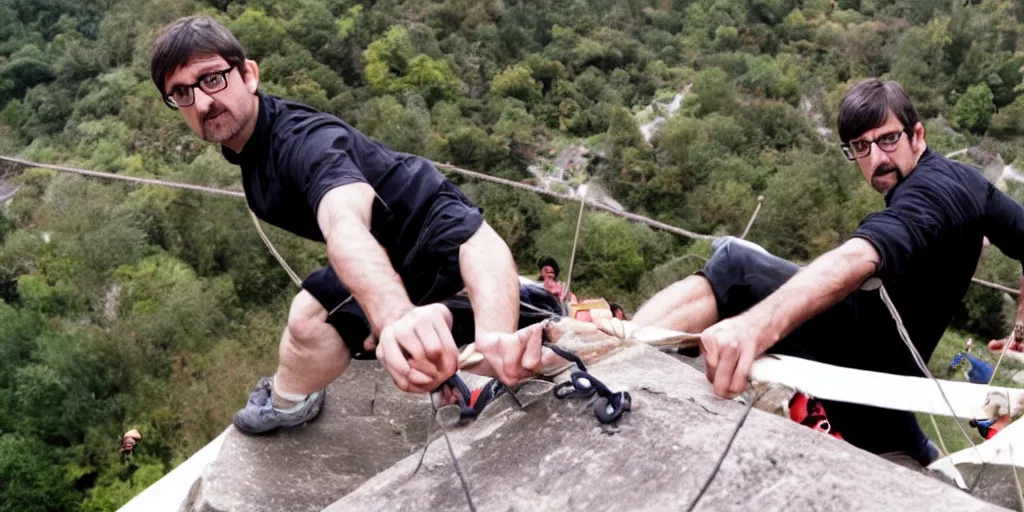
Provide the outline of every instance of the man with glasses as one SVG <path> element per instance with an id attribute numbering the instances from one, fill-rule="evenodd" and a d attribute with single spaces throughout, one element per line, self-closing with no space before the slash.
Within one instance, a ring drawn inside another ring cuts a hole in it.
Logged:
<path id="1" fill-rule="evenodd" d="M 184 17 L 164 28 L 152 46 L 151 76 L 167 106 L 179 110 L 189 127 L 203 139 L 221 145 L 225 159 L 240 166 L 247 204 L 259 218 L 298 235 L 326 243 L 330 265 L 309 275 L 292 304 L 280 345 L 280 361 L 275 377 L 261 379 L 245 407 L 234 416 L 237 429 L 252 434 L 302 424 L 319 414 L 326 386 L 345 370 L 351 358 L 379 358 L 402 391 L 432 392 L 456 372 L 459 345 L 475 341 L 493 375 L 510 386 L 540 367 L 542 313 L 519 313 L 521 292 L 528 303 L 535 294 L 520 290 L 518 273 L 508 246 L 483 220 L 480 210 L 424 158 L 392 151 L 337 118 L 303 105 L 260 93 L 258 63 L 248 59 L 236 38 L 211 17 Z M 541 305 L 557 312 L 557 304 Z"/>
<path id="2" fill-rule="evenodd" d="M 742 239 L 718 239 L 712 256 L 701 271 L 661 291 L 635 314 L 635 323 L 701 333 L 701 347 L 716 394 L 727 398 L 745 391 L 753 360 L 767 351 L 807 358 L 835 365 L 905 375 L 921 375 L 878 291 L 861 288 L 869 278 L 878 278 L 886 288 L 915 346 L 927 361 L 962 301 L 978 262 L 985 236 L 1011 258 L 1024 259 L 1024 208 L 990 184 L 975 168 L 950 160 L 927 147 L 924 128 L 903 88 L 897 83 L 868 79 L 853 86 L 841 102 L 837 128 L 845 155 L 857 165 L 866 181 L 885 197 L 886 209 L 868 215 L 845 243 L 802 268 Z M 923 433 L 912 413 L 822 401 L 832 431 L 857 446 L 877 454 L 898 453 L 927 466 L 939 453 Z"/>

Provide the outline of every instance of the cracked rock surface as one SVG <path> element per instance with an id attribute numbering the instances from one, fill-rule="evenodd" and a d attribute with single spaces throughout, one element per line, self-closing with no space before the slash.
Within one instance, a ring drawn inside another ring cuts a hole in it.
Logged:
<path id="1" fill-rule="evenodd" d="M 703 374 L 675 358 L 648 347 L 634 347 L 589 368 L 592 374 L 613 389 L 631 392 L 633 408 L 614 426 L 602 426 L 595 420 L 591 401 L 554 399 L 549 383 L 531 382 L 516 393 L 526 407 L 518 409 L 507 396 L 496 401 L 472 424 L 447 430 L 479 511 L 614 510 L 686 510 L 711 472 L 745 406 L 713 396 Z M 424 398 L 398 392 L 377 362 L 355 362 L 349 371 L 330 387 L 322 418 L 302 428 L 256 439 L 231 432 L 218 459 L 205 473 L 188 510 L 214 511 L 325 510 L 330 512 L 397 510 L 469 510 L 444 440 L 436 431 L 422 467 L 413 475 L 426 433 L 429 405 Z M 902 467 L 796 423 L 755 409 L 747 420 L 697 510 L 991 510 L 999 508 L 939 480 Z"/>

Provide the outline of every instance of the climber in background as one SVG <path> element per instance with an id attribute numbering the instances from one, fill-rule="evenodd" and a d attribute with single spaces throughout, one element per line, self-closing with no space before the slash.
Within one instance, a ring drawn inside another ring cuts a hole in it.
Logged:
<path id="1" fill-rule="evenodd" d="M 548 292 L 555 296 L 560 302 L 573 304 L 578 302 L 576 295 L 571 293 L 568 289 L 565 282 L 558 280 L 560 273 L 560 269 L 557 261 L 553 258 L 549 256 L 544 256 L 538 262 L 538 266 L 540 273 L 538 280 Z"/>

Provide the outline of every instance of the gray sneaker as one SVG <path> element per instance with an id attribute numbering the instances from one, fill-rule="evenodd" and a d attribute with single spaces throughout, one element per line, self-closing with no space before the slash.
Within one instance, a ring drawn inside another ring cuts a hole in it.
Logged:
<path id="1" fill-rule="evenodd" d="M 234 415 L 233 424 L 241 432 L 252 435 L 264 433 L 280 428 L 288 428 L 301 425 L 317 417 L 321 409 L 325 396 L 325 390 L 318 391 L 310 395 L 301 405 L 298 409 L 292 412 L 283 412 L 274 408 L 271 399 L 273 379 L 268 376 L 259 380 L 256 387 L 250 395 L 244 408 L 240 410 Z"/>

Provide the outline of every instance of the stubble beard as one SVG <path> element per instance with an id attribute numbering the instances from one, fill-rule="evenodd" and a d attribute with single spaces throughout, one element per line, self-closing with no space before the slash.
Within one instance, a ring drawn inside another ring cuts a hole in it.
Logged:
<path id="1" fill-rule="evenodd" d="M 207 141 L 220 144 L 232 139 L 238 135 L 248 120 L 250 115 L 248 112 L 244 113 L 241 119 L 237 118 L 232 112 L 225 107 L 221 107 L 217 110 L 212 111 L 213 116 L 205 116 L 201 124 L 202 134 L 202 138 Z"/>

